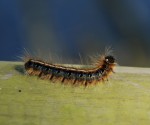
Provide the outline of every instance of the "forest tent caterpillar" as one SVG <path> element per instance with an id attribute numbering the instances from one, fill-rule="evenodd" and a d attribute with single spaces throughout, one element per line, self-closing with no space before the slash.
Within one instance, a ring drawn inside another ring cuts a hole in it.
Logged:
<path id="1" fill-rule="evenodd" d="M 80 68 L 76 68 L 64 66 L 56 64 L 53 64 L 47 63 L 43 61 L 30 58 L 25 62 L 24 66 L 27 73 L 31 76 L 37 76 L 42 79 L 47 79 L 54 82 L 59 82 L 67 84 L 80 85 L 86 86 L 91 85 L 97 84 L 102 81 L 108 80 L 108 76 L 110 76 L 110 74 L 114 73 L 114 68 L 116 65 L 116 61 L 114 57 L 110 55 L 103 55 L 96 61 L 95 66 L 94 68 L 84 69 Z"/>

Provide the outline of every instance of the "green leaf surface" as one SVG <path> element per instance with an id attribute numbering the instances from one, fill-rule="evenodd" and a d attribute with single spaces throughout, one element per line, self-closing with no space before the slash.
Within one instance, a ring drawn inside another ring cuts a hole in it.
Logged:
<path id="1" fill-rule="evenodd" d="M 108 82 L 102 83 L 98 85 L 85 88 L 81 86 L 75 87 L 67 85 L 63 85 L 59 83 L 52 83 L 46 80 L 41 80 L 36 77 L 32 77 L 25 75 L 23 65 L 23 63 L 19 62 L 0 62 L 0 125 L 65 125 L 128 125 L 150 125 L 150 68 L 141 68 L 119 67 L 116 69 L 116 73 L 110 78 Z"/>

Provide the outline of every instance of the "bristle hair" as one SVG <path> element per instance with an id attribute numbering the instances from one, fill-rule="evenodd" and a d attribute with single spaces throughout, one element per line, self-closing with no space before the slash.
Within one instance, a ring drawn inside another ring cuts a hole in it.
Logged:
<path id="1" fill-rule="evenodd" d="M 105 56 L 106 58 L 107 54 L 110 55 L 110 47 L 108 50 L 108 47 L 105 51 L 105 54 L 101 55 L 99 55 L 96 61 L 94 61 L 93 66 L 92 68 L 84 69 L 80 68 L 70 67 L 58 64 L 49 63 L 41 60 L 40 59 L 31 57 L 29 53 L 26 51 L 24 59 L 23 59 L 25 62 L 24 66 L 27 73 L 32 76 L 32 75 L 37 76 L 42 79 L 46 79 L 51 81 L 54 82 L 60 82 L 64 84 L 80 85 L 87 86 L 91 85 L 95 85 L 103 81 L 108 80 L 108 78 L 114 71 L 114 67 L 116 66 L 116 62 L 112 63 L 107 62 L 110 60 L 105 60 Z M 94 56 L 93 58 L 92 60 L 95 60 Z"/>

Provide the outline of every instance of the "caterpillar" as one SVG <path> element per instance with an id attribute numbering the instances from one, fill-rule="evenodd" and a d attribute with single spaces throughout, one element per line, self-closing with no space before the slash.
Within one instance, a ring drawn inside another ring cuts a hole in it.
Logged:
<path id="1" fill-rule="evenodd" d="M 80 85 L 87 86 L 91 85 L 95 85 L 103 81 L 106 81 L 111 74 L 114 73 L 114 68 L 116 65 L 116 59 L 111 55 L 102 55 L 104 56 L 100 56 L 98 60 L 96 62 L 94 67 L 86 69 L 82 68 L 69 67 L 62 65 L 48 63 L 41 60 L 30 58 L 24 63 L 24 67 L 28 75 L 33 76 L 37 76 L 42 79 L 46 79 L 51 81 L 54 82 L 60 82 L 64 84 Z"/>

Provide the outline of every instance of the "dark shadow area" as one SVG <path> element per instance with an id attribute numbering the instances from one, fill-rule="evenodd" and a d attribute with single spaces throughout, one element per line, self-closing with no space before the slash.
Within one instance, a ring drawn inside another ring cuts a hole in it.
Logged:
<path id="1" fill-rule="evenodd" d="M 23 65 L 16 65 L 15 68 L 16 71 L 23 75 L 25 74 L 25 70 Z"/>

